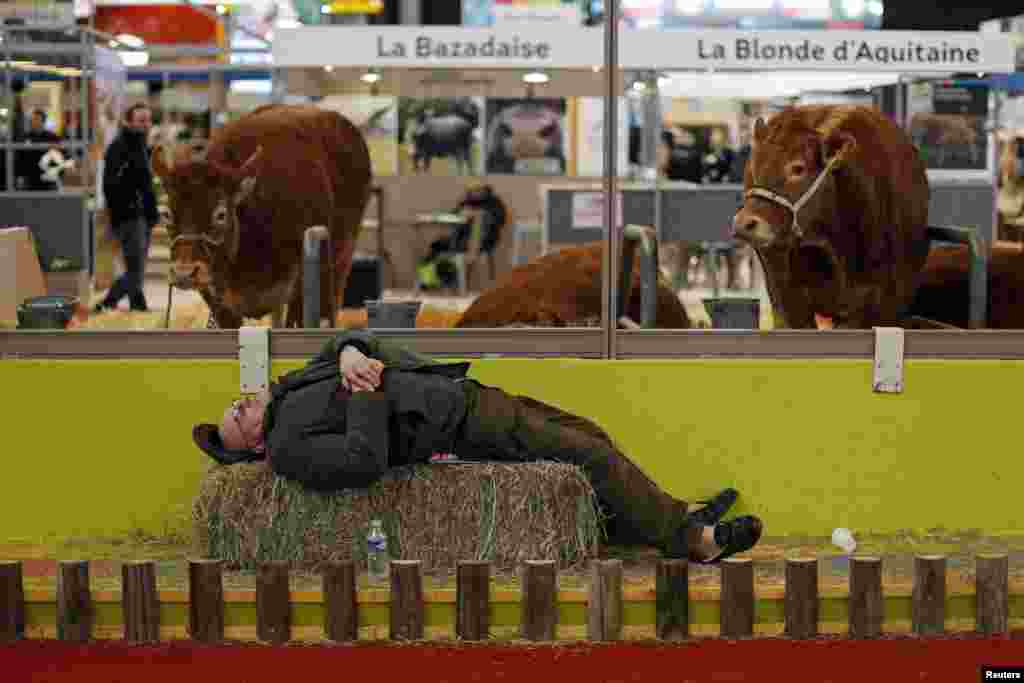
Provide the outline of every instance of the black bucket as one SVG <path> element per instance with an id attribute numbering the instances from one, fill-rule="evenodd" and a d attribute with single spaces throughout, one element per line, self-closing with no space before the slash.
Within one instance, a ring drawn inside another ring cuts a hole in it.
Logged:
<path id="1" fill-rule="evenodd" d="M 710 318 L 714 329 L 760 329 L 760 300 L 756 298 L 706 298 L 702 300 Z"/>
<path id="2" fill-rule="evenodd" d="M 415 328 L 418 313 L 422 304 L 420 301 L 392 301 L 366 300 L 366 305 L 368 317 L 368 327 L 374 329 Z"/>
<path id="3" fill-rule="evenodd" d="M 72 318 L 79 300 L 74 297 L 52 296 L 31 297 L 17 307 L 18 329 L 51 329 L 64 330 Z"/>

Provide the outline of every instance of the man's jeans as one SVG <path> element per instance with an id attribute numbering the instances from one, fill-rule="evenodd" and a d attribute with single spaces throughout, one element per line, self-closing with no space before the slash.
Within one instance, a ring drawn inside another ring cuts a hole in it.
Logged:
<path id="1" fill-rule="evenodd" d="M 142 217 L 113 225 L 112 232 L 120 243 L 125 263 L 125 271 L 113 284 L 103 302 L 103 306 L 116 307 L 121 298 L 128 296 L 131 309 L 147 309 L 147 304 L 143 289 L 145 270 L 151 237 L 152 229 Z"/>

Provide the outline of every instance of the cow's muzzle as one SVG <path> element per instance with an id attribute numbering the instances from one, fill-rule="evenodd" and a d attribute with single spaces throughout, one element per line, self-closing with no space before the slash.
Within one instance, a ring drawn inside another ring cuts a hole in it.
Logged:
<path id="1" fill-rule="evenodd" d="M 777 246 L 779 241 L 778 232 L 768 221 L 745 209 L 741 209 L 733 219 L 733 234 L 734 238 L 744 242 L 755 248 L 765 249 Z"/>

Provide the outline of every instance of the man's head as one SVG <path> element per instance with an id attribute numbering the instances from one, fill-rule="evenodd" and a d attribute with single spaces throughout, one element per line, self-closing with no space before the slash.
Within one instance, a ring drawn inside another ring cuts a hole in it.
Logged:
<path id="1" fill-rule="evenodd" d="M 152 113 L 150 109 L 147 105 L 140 103 L 136 103 L 131 106 L 125 111 L 124 118 L 124 124 L 126 128 L 144 134 L 148 133 L 152 125 Z"/>
<path id="2" fill-rule="evenodd" d="M 230 450 L 245 450 L 257 452 L 261 452 L 264 446 L 263 429 L 263 423 L 266 406 L 266 396 L 262 395 L 246 397 L 234 401 L 225 411 L 218 429 L 218 433 L 224 446 Z"/>

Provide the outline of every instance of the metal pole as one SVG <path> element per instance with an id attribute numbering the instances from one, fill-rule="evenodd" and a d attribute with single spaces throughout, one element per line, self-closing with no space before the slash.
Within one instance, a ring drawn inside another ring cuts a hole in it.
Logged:
<path id="1" fill-rule="evenodd" d="M 653 130 L 649 139 L 652 144 L 651 155 L 649 161 L 653 169 L 653 189 L 654 201 L 653 222 L 655 245 L 653 252 L 654 256 L 655 288 L 657 280 L 657 274 L 659 266 L 657 245 L 662 239 L 662 198 L 661 185 L 662 181 L 657 162 L 657 149 L 661 142 L 661 134 L 663 126 L 663 115 L 658 74 L 656 72 L 653 77 L 651 100 L 649 104 L 649 111 L 654 120 L 649 124 Z M 654 326 L 653 313 L 650 326 Z M 656 296 L 656 290 L 653 295 Z"/>
<path id="2" fill-rule="evenodd" d="M 325 226 L 314 226 L 307 229 L 304 234 L 303 249 L 303 327 L 308 328 L 320 329 L 320 264 L 321 242 L 327 242 L 328 248 L 328 254 L 332 254 L 331 247 L 330 234 Z M 336 313 L 332 313 L 332 328 L 333 318 Z"/>
<path id="3" fill-rule="evenodd" d="M 604 129 L 605 133 L 605 153 L 604 174 L 605 210 L 604 217 L 605 245 L 602 272 L 603 295 L 602 299 L 603 357 L 612 359 L 616 357 L 615 340 L 617 325 L 615 279 L 619 243 L 616 216 L 617 195 L 618 81 L 618 23 L 619 13 L 617 0 L 605 0 L 605 50 L 604 69 L 606 80 Z"/>
<path id="4" fill-rule="evenodd" d="M 83 144 L 87 142 L 89 98 L 88 76 L 91 64 L 88 57 L 91 51 L 89 36 L 86 31 L 80 31 L 80 45 L 82 51 L 80 55 L 79 100 L 80 109 L 78 119 L 78 138 Z M 88 163 L 89 151 L 88 147 L 83 147 L 82 159 L 75 159 L 82 173 L 83 186 L 88 187 Z"/>
<path id="5" fill-rule="evenodd" d="M 14 182 L 14 149 L 8 145 L 14 141 L 14 133 L 17 128 L 14 118 L 16 114 L 15 99 L 13 88 L 13 69 L 10 64 L 12 60 L 11 47 L 11 32 L 0 27 L 0 36 L 3 36 L 4 52 L 5 106 L 8 111 L 10 122 L 3 152 L 5 156 L 5 179 L 6 191 L 11 192 L 15 191 Z"/>
<path id="6" fill-rule="evenodd" d="M 942 241 L 965 244 L 969 254 L 968 297 L 969 303 L 968 324 L 969 329 L 983 329 L 987 320 L 988 294 L 988 271 L 987 246 L 976 230 L 955 226 L 942 226 L 928 225 L 927 236 L 930 241 Z"/>

